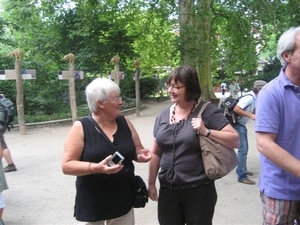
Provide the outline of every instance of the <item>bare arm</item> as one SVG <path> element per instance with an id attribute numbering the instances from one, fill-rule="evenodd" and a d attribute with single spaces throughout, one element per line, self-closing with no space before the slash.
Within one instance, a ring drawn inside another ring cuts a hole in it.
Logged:
<path id="1" fill-rule="evenodd" d="M 293 156 L 285 150 L 275 143 L 276 134 L 257 132 L 256 133 L 256 138 L 258 151 L 264 155 L 267 158 L 279 167 L 288 172 L 298 177 L 300 177 L 300 161 Z"/>
<path id="2" fill-rule="evenodd" d="M 255 114 L 248 112 L 244 110 L 237 105 L 236 105 L 234 109 L 233 110 L 234 112 L 241 116 L 249 117 L 250 119 L 255 120 Z"/>
<path id="3" fill-rule="evenodd" d="M 125 118 L 130 129 L 132 134 L 132 138 L 134 142 L 136 149 L 136 161 L 139 162 L 146 162 L 150 161 L 151 157 L 151 152 L 147 149 L 145 149 L 141 142 L 140 138 L 136 130 L 133 125 L 127 117 L 125 117 Z"/>
<path id="4" fill-rule="evenodd" d="M 155 186 L 157 175 L 159 170 L 159 166 L 161 157 L 161 150 L 159 146 L 157 144 L 156 139 L 154 139 L 151 151 L 152 155 L 152 158 L 149 164 L 148 186 L 148 193 L 151 200 L 156 201 L 158 200 L 158 197 L 156 185 Z"/>
<path id="5" fill-rule="evenodd" d="M 223 145 L 229 148 L 236 148 L 240 145 L 239 136 L 239 135 L 235 129 L 229 124 L 228 124 L 221 130 L 217 130 L 209 129 L 211 130 L 211 134 L 209 136 L 210 139 L 214 140 Z M 201 135 L 206 136 L 207 134 L 207 129 L 202 119 L 203 118 L 192 118 L 192 127 Z"/>
<path id="6" fill-rule="evenodd" d="M 83 130 L 81 122 L 76 121 L 72 127 L 69 133 L 65 142 L 63 155 L 62 162 L 62 170 L 64 174 L 70 175 L 81 176 L 98 173 L 104 173 L 109 174 L 118 172 L 122 169 L 123 165 L 119 165 L 112 167 L 108 166 L 107 163 L 111 157 L 111 156 L 106 157 L 105 159 L 98 163 L 89 163 L 91 162 L 79 161 L 84 147 Z"/>

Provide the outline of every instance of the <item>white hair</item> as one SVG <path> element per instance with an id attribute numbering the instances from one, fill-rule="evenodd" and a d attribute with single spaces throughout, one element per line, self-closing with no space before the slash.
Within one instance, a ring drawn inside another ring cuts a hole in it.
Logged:
<path id="1" fill-rule="evenodd" d="M 113 93 L 120 94 L 120 89 L 118 85 L 116 83 L 109 79 L 105 78 L 96 78 L 87 86 L 85 91 L 87 103 L 88 103 L 89 110 L 92 112 L 96 112 L 97 110 L 97 101 L 99 101 L 104 102 L 108 100 L 109 96 Z"/>
<path id="2" fill-rule="evenodd" d="M 287 64 L 282 55 L 286 52 L 291 52 L 292 55 L 295 47 L 296 37 L 296 36 L 299 31 L 300 33 L 300 27 L 291 27 L 291 28 L 283 33 L 278 41 L 277 50 L 277 56 L 281 63 L 281 65 L 285 67 Z"/>

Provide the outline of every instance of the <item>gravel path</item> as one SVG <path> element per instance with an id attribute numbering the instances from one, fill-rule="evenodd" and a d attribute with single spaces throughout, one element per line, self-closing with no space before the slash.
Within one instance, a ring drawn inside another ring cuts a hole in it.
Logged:
<path id="1" fill-rule="evenodd" d="M 21 135 L 18 130 L 14 130 L 5 134 L 6 141 L 10 149 L 18 170 L 17 172 L 6 173 L 6 177 L 9 185 L 9 189 L 3 192 L 6 203 L 3 218 L 6 225 L 63 225 L 76 224 L 73 214 L 75 188 L 74 183 L 76 178 L 72 176 L 67 176 L 62 173 L 60 164 L 63 150 L 63 146 L 65 138 L 71 126 L 69 125 L 62 126 L 28 129 L 26 135 Z M 245 185 L 238 182 L 234 171 L 223 179 L 216 181 L 218 196 L 218 200 L 215 212 L 214 224 L 221 225 L 234 225 L 261 224 L 261 205 L 259 195 L 259 191 L 257 185 Z M 170 100 L 158 103 L 152 102 L 146 103 L 146 109 L 142 110 L 139 118 L 135 114 L 127 115 L 135 126 L 145 147 L 150 148 L 152 143 L 152 131 L 155 118 L 159 111 L 171 104 Z M 248 123 L 249 143 L 248 170 L 254 172 L 253 180 L 258 181 L 259 165 L 259 155 L 255 145 L 254 122 Z M 158 203 L 150 201 L 144 209 L 135 209 L 136 225 L 158 225 L 156 208 Z M 147 181 L 148 164 L 136 164 L 136 173 L 140 175 Z"/>

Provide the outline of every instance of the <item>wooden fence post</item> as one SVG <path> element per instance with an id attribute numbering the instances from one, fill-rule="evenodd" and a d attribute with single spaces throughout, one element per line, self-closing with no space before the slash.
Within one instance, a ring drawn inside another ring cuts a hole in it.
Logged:
<path id="1" fill-rule="evenodd" d="M 75 68 L 74 62 L 76 58 L 74 54 L 70 53 L 66 55 L 65 55 L 63 59 L 69 61 L 69 94 L 71 110 L 73 124 L 78 118 L 77 115 L 76 96 L 75 89 L 74 72 L 74 68 Z"/>
<path id="2" fill-rule="evenodd" d="M 116 55 L 117 56 L 115 56 L 111 59 L 111 63 L 115 64 L 114 65 L 115 79 L 114 78 L 115 83 L 119 86 L 119 78 L 120 80 L 119 75 L 120 75 L 119 73 L 119 69 L 120 57 Z"/>
<path id="3" fill-rule="evenodd" d="M 26 133 L 25 121 L 24 116 L 24 92 L 22 76 L 21 69 L 21 60 L 23 56 L 23 52 L 21 50 L 17 49 L 15 49 L 15 50 L 9 53 L 8 56 L 9 57 L 14 57 L 15 59 L 15 66 L 16 80 L 16 84 L 17 94 L 16 101 L 18 117 L 19 130 L 22 135 L 25 135 Z"/>
<path id="4" fill-rule="evenodd" d="M 136 101 L 136 116 L 140 116 L 140 63 L 141 63 L 139 59 L 138 59 L 134 61 L 134 64 L 136 68 L 135 77 L 135 85 Z"/>

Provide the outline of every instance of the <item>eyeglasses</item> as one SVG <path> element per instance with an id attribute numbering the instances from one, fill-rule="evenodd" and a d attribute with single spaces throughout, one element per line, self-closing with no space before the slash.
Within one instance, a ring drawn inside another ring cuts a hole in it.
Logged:
<path id="1" fill-rule="evenodd" d="M 175 89 L 177 91 L 182 88 L 186 86 L 183 85 L 181 86 L 169 85 L 167 86 L 168 90 L 170 89 L 174 91 Z"/>
<path id="2" fill-rule="evenodd" d="M 122 101 L 122 96 L 117 96 L 109 100 L 114 102 L 121 101 Z"/>

